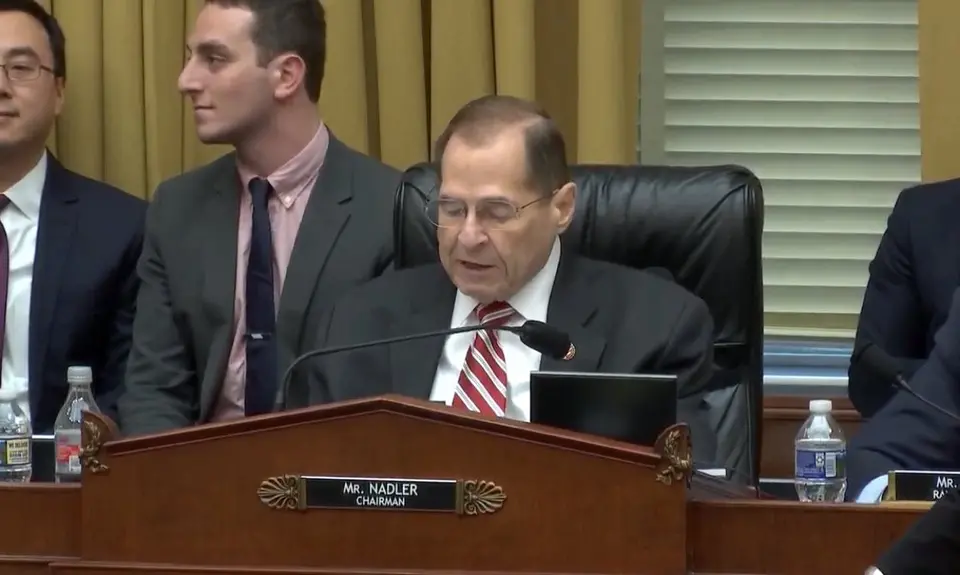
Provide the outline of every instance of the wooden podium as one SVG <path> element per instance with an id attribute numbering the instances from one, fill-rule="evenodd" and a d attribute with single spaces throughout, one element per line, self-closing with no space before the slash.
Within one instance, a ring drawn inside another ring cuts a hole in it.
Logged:
<path id="1" fill-rule="evenodd" d="M 831 573 L 863 568 L 921 512 L 729 499 L 739 493 L 719 482 L 690 483 L 692 464 L 688 431 L 682 424 L 666 431 L 652 450 L 540 426 L 484 417 L 421 401 L 391 396 L 258 417 L 140 438 L 116 439 L 112 423 L 87 413 L 83 426 L 83 485 L 0 486 L 0 505 L 9 513 L 30 518 L 27 524 L 0 523 L 0 573 L 93 575 L 361 573 L 376 574 L 468 572 L 602 574 L 771 573 L 790 575 L 826 566 Z M 828 555 L 809 554 L 810 536 L 823 544 L 825 535 L 816 525 L 834 525 L 843 538 L 831 541 Z"/>
<path id="2" fill-rule="evenodd" d="M 154 436 L 99 444 L 111 432 L 106 426 L 90 424 L 91 465 L 84 475 L 81 502 L 83 519 L 82 560 L 194 565 L 360 570 L 614 573 L 654 571 L 665 575 L 686 573 L 686 481 L 691 465 L 688 438 L 682 426 L 669 430 L 660 457 L 645 449 L 538 426 L 480 416 L 421 401 L 388 397 L 314 408 Z M 419 481 L 422 492 L 430 479 L 455 482 L 445 510 L 419 511 L 417 496 L 406 495 L 406 508 L 307 508 L 307 487 L 296 476 L 341 477 L 366 489 L 369 479 Z"/>

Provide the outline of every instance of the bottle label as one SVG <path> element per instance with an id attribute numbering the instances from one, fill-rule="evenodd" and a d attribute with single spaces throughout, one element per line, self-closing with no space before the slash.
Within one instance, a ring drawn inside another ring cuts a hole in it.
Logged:
<path id="1" fill-rule="evenodd" d="M 18 437 L 7 437 L 5 438 L 0 438 L 0 466 L 21 466 L 31 464 L 31 438 Z"/>
<path id="2" fill-rule="evenodd" d="M 845 450 L 796 449 L 795 462 L 795 479 L 828 480 L 846 477 L 845 468 Z"/>
<path id="3" fill-rule="evenodd" d="M 80 439 L 80 433 L 77 429 L 76 432 L 64 432 L 56 436 L 55 443 L 55 450 L 56 472 L 62 474 L 81 474 L 80 454 L 81 450 Z"/>

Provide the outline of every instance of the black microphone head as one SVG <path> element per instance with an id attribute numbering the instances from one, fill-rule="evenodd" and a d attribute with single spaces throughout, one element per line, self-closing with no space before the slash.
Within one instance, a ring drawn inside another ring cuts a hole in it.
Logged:
<path id="1" fill-rule="evenodd" d="M 867 343 L 855 350 L 851 358 L 852 363 L 860 365 L 877 376 L 886 380 L 896 382 L 901 375 L 901 368 L 895 359 L 879 347 L 872 343 Z"/>
<path id="2" fill-rule="evenodd" d="M 544 355 L 560 360 L 568 361 L 575 356 L 576 350 L 570 339 L 569 335 L 545 323 L 533 320 L 528 320 L 520 327 L 518 332 L 522 343 Z"/>

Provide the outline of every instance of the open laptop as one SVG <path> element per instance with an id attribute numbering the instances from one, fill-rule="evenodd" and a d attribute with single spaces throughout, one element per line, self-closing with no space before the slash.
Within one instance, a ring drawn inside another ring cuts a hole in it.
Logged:
<path id="1" fill-rule="evenodd" d="M 678 382 L 676 375 L 654 374 L 620 374 L 536 371 L 531 373 L 530 386 L 531 422 L 608 438 L 643 446 L 652 446 L 663 431 L 677 422 Z"/>

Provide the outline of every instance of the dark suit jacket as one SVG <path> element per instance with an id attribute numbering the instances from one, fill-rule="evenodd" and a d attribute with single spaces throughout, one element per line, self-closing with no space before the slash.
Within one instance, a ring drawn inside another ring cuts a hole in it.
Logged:
<path id="1" fill-rule="evenodd" d="M 853 499 L 874 478 L 896 469 L 934 470 L 960 468 L 960 423 L 928 407 L 907 393 L 899 392 L 870 420 L 864 423 L 850 444 L 848 455 L 848 496 Z M 910 380 L 911 387 L 919 394 L 949 412 L 960 413 L 960 290 L 955 290 L 952 305 L 947 319 L 935 336 L 935 345 L 929 358 Z"/>
<path id="2" fill-rule="evenodd" d="M 954 575 L 960 563 L 960 491 L 953 490 L 937 503 L 912 526 L 908 533 L 883 555 L 876 565 L 884 575 Z"/>
<path id="3" fill-rule="evenodd" d="M 120 400 L 120 425 L 125 434 L 154 433 L 208 421 L 223 382 L 233 335 L 239 201 L 240 192 L 234 154 L 229 154 L 208 165 L 165 182 L 158 187 L 148 213 L 144 251 L 139 267 L 142 283 L 127 374 L 127 392 Z M 351 149 L 331 136 L 327 155 L 310 198 L 295 243 L 277 312 L 278 367 L 281 372 L 315 339 L 323 309 L 349 288 L 379 275 L 392 264 L 392 219 L 393 197 L 401 175 L 397 171 Z"/>
<path id="4" fill-rule="evenodd" d="M 563 252 L 548 307 L 547 322 L 569 334 L 578 351 L 573 359 L 565 362 L 543 356 L 540 369 L 553 371 L 677 373 L 680 377 L 680 398 L 698 397 L 708 382 L 712 371 L 712 319 L 704 302 L 676 284 L 651 274 Z M 315 347 L 342 345 L 448 328 L 457 291 L 439 264 L 403 270 L 366 284 L 337 301 Z M 307 377 L 294 377 L 288 407 L 294 407 L 395 393 L 428 400 L 445 340 L 440 337 L 325 356 L 316 360 Z"/>
<path id="5" fill-rule="evenodd" d="M 945 321 L 954 289 L 960 284 L 960 185 L 959 179 L 922 185 L 905 190 L 899 196 L 874 259 L 870 265 L 870 275 L 862 306 L 857 333 L 857 346 L 871 341 L 900 361 L 904 375 L 909 378 L 930 354 L 936 332 Z M 853 364 L 849 371 L 849 396 L 853 404 L 864 417 L 872 417 L 894 394 L 894 387 Z"/>
<path id="6" fill-rule="evenodd" d="M 48 167 L 41 203 L 32 284 L 29 326 L 29 395 L 34 433 L 51 434 L 56 417 L 66 398 L 68 387 L 66 379 L 67 368 L 72 365 L 88 365 L 93 371 L 93 391 L 99 407 L 111 418 L 116 418 L 116 402 L 122 390 L 139 282 L 136 275 L 136 263 L 142 247 L 146 202 L 109 185 L 82 176 L 64 168 L 52 155 L 48 155 Z"/>

